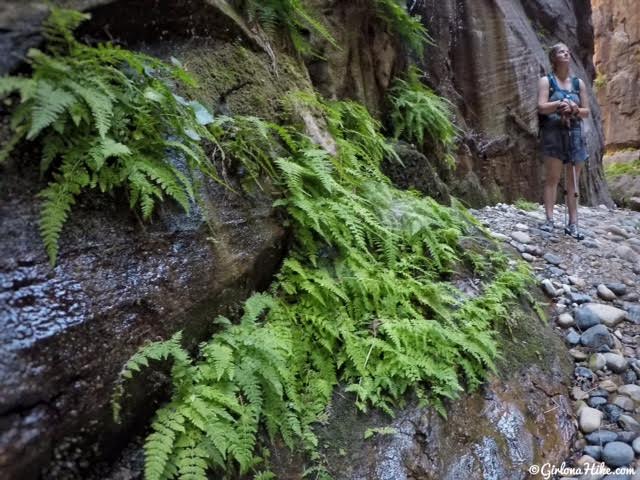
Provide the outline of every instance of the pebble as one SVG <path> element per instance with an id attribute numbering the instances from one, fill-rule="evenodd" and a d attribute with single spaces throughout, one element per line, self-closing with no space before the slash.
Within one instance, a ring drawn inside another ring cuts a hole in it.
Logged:
<path id="1" fill-rule="evenodd" d="M 546 253 L 543 257 L 545 261 L 546 261 L 551 264 L 556 266 L 560 265 L 561 262 L 562 264 L 562 259 L 560 256 L 550 253 Z"/>
<path id="2" fill-rule="evenodd" d="M 530 254 L 525 252 L 526 253 L 521 253 L 522 258 L 526 261 L 531 263 L 535 261 L 535 257 L 534 256 Z"/>
<path id="3" fill-rule="evenodd" d="M 626 312 L 623 310 L 609 305 L 590 303 L 584 306 L 589 309 L 599 317 L 603 324 L 609 327 L 615 327 L 619 323 L 626 318 Z"/>
<path id="4" fill-rule="evenodd" d="M 588 355 L 584 352 L 576 348 L 572 348 L 574 349 L 569 350 L 569 354 L 577 361 L 583 361 L 587 359 Z"/>
<path id="5" fill-rule="evenodd" d="M 628 444 L 621 442 L 615 441 L 608 443 L 604 446 L 602 456 L 603 461 L 608 465 L 615 468 L 629 465 L 633 460 L 635 455 L 633 449 Z"/>
<path id="6" fill-rule="evenodd" d="M 593 432 L 585 436 L 585 438 L 590 445 L 603 445 L 610 442 L 618 440 L 618 433 L 608 430 L 598 430 L 600 431 Z"/>
<path id="7" fill-rule="evenodd" d="M 634 305 L 630 305 L 626 310 L 628 319 L 634 323 L 635 324 L 640 324 L 640 306 Z"/>
<path id="8" fill-rule="evenodd" d="M 592 327 L 601 323 L 600 317 L 594 312 L 592 310 L 585 307 L 582 307 L 577 309 L 574 313 L 575 324 L 580 330 L 584 331 Z"/>
<path id="9" fill-rule="evenodd" d="M 599 429 L 601 425 L 603 415 L 602 411 L 586 406 L 581 409 L 579 420 L 579 425 L 581 430 L 586 433 L 590 433 L 595 431 Z"/>
<path id="10" fill-rule="evenodd" d="M 595 371 L 600 370 L 602 370 L 606 365 L 606 359 L 604 355 L 605 354 L 595 353 L 590 357 L 589 362 L 589 368 Z"/>
<path id="11" fill-rule="evenodd" d="M 620 418 L 623 414 L 623 412 L 621 408 L 615 405 L 611 404 L 606 404 L 602 409 L 603 413 L 605 414 L 607 419 L 612 422 L 618 422 Z"/>
<path id="12" fill-rule="evenodd" d="M 583 455 L 583 456 L 577 459 L 576 461 L 576 465 L 580 466 L 584 466 L 592 464 L 596 462 L 596 459 L 588 455 Z"/>
<path id="13" fill-rule="evenodd" d="M 597 288 L 597 292 L 598 296 L 604 300 L 611 301 L 617 298 L 616 294 L 603 284 L 600 284 Z"/>
<path id="14" fill-rule="evenodd" d="M 629 397 L 622 395 L 617 395 L 612 398 L 611 403 L 618 406 L 624 410 L 629 412 L 634 410 L 634 402 Z"/>
<path id="15" fill-rule="evenodd" d="M 586 239 L 582 241 L 582 245 L 583 245 L 588 248 L 597 249 L 601 248 L 601 244 L 597 241 L 593 239 L 587 238 Z"/>
<path id="16" fill-rule="evenodd" d="M 576 332 L 572 327 L 567 334 L 565 338 L 566 342 L 570 345 L 574 346 L 580 344 L 582 340 L 582 339 L 581 335 Z"/>
<path id="17" fill-rule="evenodd" d="M 632 431 L 636 432 L 640 432 L 640 423 L 630 416 L 625 414 L 621 414 L 617 420 L 623 429 Z"/>
<path id="18" fill-rule="evenodd" d="M 574 318 L 571 314 L 567 313 L 562 313 L 557 319 L 557 323 L 560 327 L 565 328 L 571 327 L 571 326 L 575 325 L 575 321 Z"/>
<path id="19" fill-rule="evenodd" d="M 627 293 L 629 294 L 624 295 L 624 299 L 629 302 L 637 302 L 640 300 L 640 296 L 638 293 L 634 292 Z"/>
<path id="20" fill-rule="evenodd" d="M 583 449 L 583 453 L 591 457 L 597 461 L 601 460 L 602 458 L 602 453 L 603 447 L 599 445 L 588 445 Z"/>
<path id="21" fill-rule="evenodd" d="M 568 278 L 570 283 L 575 286 L 579 288 L 583 288 L 586 286 L 586 282 L 581 278 L 576 276 L 569 276 Z"/>
<path id="22" fill-rule="evenodd" d="M 576 292 L 572 292 L 568 297 L 571 302 L 574 303 L 580 304 L 587 303 L 592 301 L 592 297 L 590 295 L 578 293 Z"/>
<path id="23" fill-rule="evenodd" d="M 622 237 L 626 239 L 628 239 L 630 236 L 626 231 L 615 225 L 610 225 L 606 227 L 606 231 Z"/>
<path id="24" fill-rule="evenodd" d="M 606 379 L 608 380 L 604 380 L 599 383 L 599 388 L 610 393 L 612 393 L 617 391 L 618 387 L 613 381 Z"/>
<path id="25" fill-rule="evenodd" d="M 640 437 L 637 437 L 632 443 L 632 447 L 636 454 L 640 454 Z"/>
<path id="26" fill-rule="evenodd" d="M 505 242 L 509 240 L 509 237 L 501 233 L 492 231 L 491 234 L 492 237 L 499 241 L 501 241 Z"/>
<path id="27" fill-rule="evenodd" d="M 550 279 L 544 279 L 541 283 L 541 287 L 544 292 L 550 297 L 556 297 L 558 294 Z"/>
<path id="28" fill-rule="evenodd" d="M 574 386 L 572 390 L 571 395 L 573 399 L 578 401 L 583 400 L 585 400 L 590 397 L 588 393 L 583 391 L 579 386 Z"/>
<path id="29" fill-rule="evenodd" d="M 638 438 L 639 434 L 635 432 L 631 432 L 623 431 L 622 432 L 618 432 L 618 436 L 617 440 L 620 441 L 630 444 L 637 438 Z"/>
<path id="30" fill-rule="evenodd" d="M 581 366 L 577 366 L 574 371 L 574 375 L 577 377 L 581 377 L 589 379 L 592 379 L 594 376 L 593 372 L 588 368 Z"/>
<path id="31" fill-rule="evenodd" d="M 552 265 L 551 264 L 548 268 L 549 272 L 553 275 L 557 277 L 562 277 L 565 273 L 563 269 Z"/>
<path id="32" fill-rule="evenodd" d="M 620 474 L 612 473 L 602 477 L 602 480 L 633 480 L 630 474 L 626 474 L 618 473 Z"/>
<path id="33" fill-rule="evenodd" d="M 528 234 L 521 231 L 515 231 L 511 233 L 511 238 L 512 238 L 517 242 L 524 244 L 526 244 L 531 243 L 532 239 L 531 238 Z"/>
<path id="34" fill-rule="evenodd" d="M 633 249 L 625 245 L 621 245 L 616 248 L 615 253 L 618 257 L 631 263 L 637 263 L 639 258 L 637 254 L 635 253 Z"/>
<path id="35" fill-rule="evenodd" d="M 537 257 L 541 257 L 544 253 L 544 250 L 538 246 L 532 245 L 525 245 L 525 252 L 532 255 Z"/>
<path id="36" fill-rule="evenodd" d="M 627 292 L 627 286 L 623 283 L 607 283 L 604 285 L 616 295 L 619 296 L 624 296 Z"/>
<path id="37" fill-rule="evenodd" d="M 603 353 L 606 363 L 607 368 L 608 368 L 615 373 L 622 373 L 627 369 L 629 365 L 627 360 L 623 356 L 613 353 Z"/>
<path id="38" fill-rule="evenodd" d="M 622 386 L 618 388 L 618 393 L 628 396 L 634 401 L 640 403 L 640 386 L 632 384 L 627 384 Z"/>
<path id="39" fill-rule="evenodd" d="M 607 404 L 607 399 L 603 397 L 590 397 L 588 401 L 588 405 L 593 408 L 598 408 L 602 407 Z"/>
<path id="40" fill-rule="evenodd" d="M 602 345 L 612 346 L 613 342 L 612 336 L 604 325 L 599 324 L 589 328 L 589 329 L 582 333 L 580 337 L 580 343 L 584 346 L 594 349 L 598 349 Z"/>

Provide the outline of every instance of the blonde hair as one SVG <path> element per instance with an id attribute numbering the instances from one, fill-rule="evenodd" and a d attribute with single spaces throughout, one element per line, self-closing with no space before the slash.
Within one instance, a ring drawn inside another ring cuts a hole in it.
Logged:
<path id="1" fill-rule="evenodd" d="M 564 47 L 564 48 L 569 49 L 569 47 L 565 44 L 561 42 L 554 44 L 551 48 L 550 48 L 548 56 L 552 68 L 555 72 L 555 58 L 559 50 Z"/>

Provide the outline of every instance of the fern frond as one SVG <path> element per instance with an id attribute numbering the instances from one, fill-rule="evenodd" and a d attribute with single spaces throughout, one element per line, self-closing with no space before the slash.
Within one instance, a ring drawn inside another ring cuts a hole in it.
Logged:
<path id="1" fill-rule="evenodd" d="M 33 80 L 26 78 L 9 76 L 0 77 L 0 98 L 4 97 L 16 91 L 20 91 L 22 96 L 23 100 L 27 100 L 23 92 L 27 89 L 32 88 Z"/>
<path id="2" fill-rule="evenodd" d="M 33 112 L 30 128 L 26 136 L 27 140 L 32 140 L 45 128 L 53 124 L 76 100 L 74 96 L 67 92 L 59 88 L 54 88 L 53 85 L 46 81 L 40 81 L 35 94 Z"/>
<path id="3" fill-rule="evenodd" d="M 94 88 L 88 88 L 74 81 L 70 81 L 66 83 L 71 91 L 85 102 L 91 111 L 94 121 L 94 125 L 100 137 L 104 139 L 111 126 L 111 122 L 113 115 L 113 104 L 111 98 L 103 93 L 99 90 Z"/>

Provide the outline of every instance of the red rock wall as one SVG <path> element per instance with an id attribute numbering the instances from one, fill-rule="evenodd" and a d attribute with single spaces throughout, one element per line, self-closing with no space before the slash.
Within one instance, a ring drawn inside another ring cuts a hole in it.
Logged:
<path id="1" fill-rule="evenodd" d="M 597 72 L 597 98 L 601 108 L 607 150 L 615 150 L 628 147 L 640 148 L 640 92 L 639 88 L 640 76 L 640 6 L 636 0 L 592 0 L 595 46 L 594 61 Z"/>

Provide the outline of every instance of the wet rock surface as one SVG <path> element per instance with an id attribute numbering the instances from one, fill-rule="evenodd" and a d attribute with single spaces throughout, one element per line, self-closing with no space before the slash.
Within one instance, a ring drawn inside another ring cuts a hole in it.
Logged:
<path id="1" fill-rule="evenodd" d="M 285 233 L 267 198 L 239 196 L 212 182 L 204 187 L 201 206 L 193 205 L 192 215 L 186 215 L 169 203 L 164 203 L 153 222 L 142 224 L 130 211 L 126 202 L 94 195 L 81 196 L 61 236 L 61 250 L 57 266 L 50 267 L 38 231 L 39 203 L 35 195 L 42 186 L 35 169 L 26 158 L 24 163 L 4 165 L 0 182 L 0 369 L 0 479 L 36 479 L 40 469 L 57 456 L 63 465 L 65 453 L 54 453 L 56 447 L 70 443 L 64 438 L 71 436 L 86 462 L 92 462 L 91 443 L 98 438 L 102 446 L 118 442 L 135 425 L 153 413 L 147 406 L 139 409 L 147 396 L 134 388 L 130 414 L 121 427 L 112 424 L 109 401 L 118 372 L 124 363 L 145 342 L 166 338 L 182 329 L 190 345 L 211 334 L 214 315 L 226 312 L 253 291 L 267 286 L 285 251 Z M 62 468 L 43 475 L 47 479 L 76 478 Z"/>
<path id="2" fill-rule="evenodd" d="M 640 472 L 640 462 L 637 449 L 640 432 L 640 384 L 637 379 L 640 368 L 640 324 L 637 320 L 639 269 L 637 253 L 640 236 L 640 214 L 629 210 L 612 210 L 606 207 L 579 207 L 579 225 L 586 239 L 579 242 L 563 233 L 563 210 L 556 207 L 555 218 L 556 230 L 548 233 L 537 228 L 544 220 L 542 209 L 527 212 L 510 205 L 500 204 L 473 213 L 504 242 L 521 252 L 522 246 L 512 234 L 527 224 L 531 241 L 545 252 L 544 257 L 524 258 L 529 261 L 552 308 L 552 321 L 559 336 L 564 338 L 575 364 L 572 393 L 574 417 L 579 429 L 577 437 L 571 440 L 571 452 L 564 460 L 570 465 L 579 466 L 585 455 L 591 457 L 590 462 L 602 461 L 605 468 L 630 467 Z M 549 261 L 548 254 L 560 258 L 559 263 Z"/>

